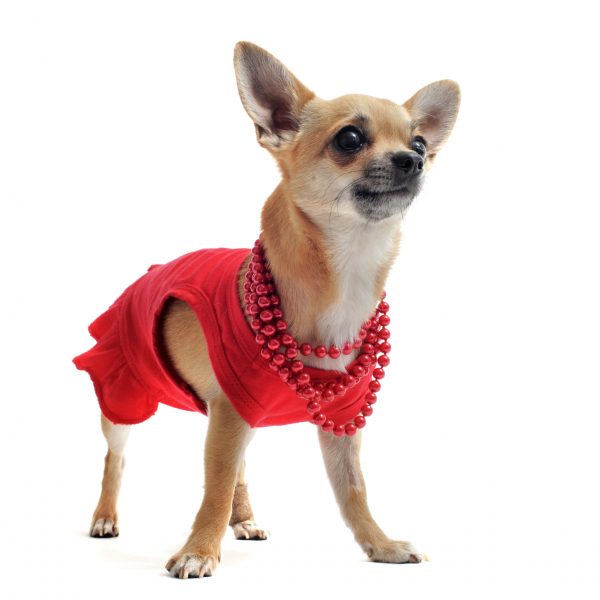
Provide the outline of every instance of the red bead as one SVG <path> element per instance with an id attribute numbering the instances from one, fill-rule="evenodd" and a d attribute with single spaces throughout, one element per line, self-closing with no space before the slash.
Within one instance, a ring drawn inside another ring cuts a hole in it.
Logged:
<path id="1" fill-rule="evenodd" d="M 305 372 L 301 372 L 297 377 L 298 383 L 300 385 L 305 385 L 309 383 L 310 381 L 310 376 L 309 374 Z"/>
<path id="2" fill-rule="evenodd" d="M 258 333 L 255 337 L 255 342 L 259 345 L 264 345 L 266 341 L 266 337 L 264 334 L 260 333 Z"/>
<path id="3" fill-rule="evenodd" d="M 369 403 L 367 403 L 361 407 L 361 411 L 364 416 L 368 416 L 372 415 L 373 411 L 373 409 Z"/>
<path id="4" fill-rule="evenodd" d="M 378 358 L 378 362 L 380 366 L 385 367 L 389 365 L 390 364 L 390 360 L 387 354 L 383 354 Z"/>
<path id="5" fill-rule="evenodd" d="M 334 424 L 332 420 L 326 420 L 321 426 L 323 431 L 328 432 L 332 431 L 334 427 Z"/>
<path id="6" fill-rule="evenodd" d="M 358 357 L 358 360 L 362 366 L 367 366 L 371 364 L 371 356 L 367 354 L 362 354 Z"/>
<path id="7" fill-rule="evenodd" d="M 378 338 L 377 333 L 370 331 L 365 338 L 366 343 L 374 344 L 376 343 Z"/>
<path id="8" fill-rule="evenodd" d="M 332 345 L 329 349 L 328 353 L 331 358 L 336 359 L 341 355 L 341 351 L 339 347 Z"/>
<path id="9" fill-rule="evenodd" d="M 274 308 L 272 312 L 275 319 L 281 319 L 283 316 L 283 312 L 278 308 Z"/>
<path id="10" fill-rule="evenodd" d="M 300 353 L 305 356 L 308 356 L 312 351 L 312 347 L 309 343 L 304 343 L 300 345 Z"/>
<path id="11" fill-rule="evenodd" d="M 252 276 L 252 282 L 257 285 L 262 284 L 265 280 L 265 278 L 263 274 L 254 272 Z"/>
<path id="12" fill-rule="evenodd" d="M 364 343 L 362 346 L 361 351 L 366 354 L 373 354 L 375 351 L 375 347 L 373 344 L 369 343 Z"/>
<path id="13" fill-rule="evenodd" d="M 290 377 L 287 382 L 288 386 L 292 389 L 295 390 L 297 387 L 297 381 L 295 377 Z"/>
<path id="14" fill-rule="evenodd" d="M 269 368 L 274 371 L 277 372 L 279 371 L 280 366 L 275 363 L 273 359 L 271 359 L 271 360 L 269 363 Z"/>
<path id="15" fill-rule="evenodd" d="M 385 328 L 384 328 L 380 330 L 378 335 L 380 339 L 385 340 L 389 339 L 390 335 L 391 335 L 389 330 Z"/>
<path id="16" fill-rule="evenodd" d="M 386 326 L 390 324 L 390 318 L 388 315 L 384 314 L 385 315 L 381 315 L 378 320 L 378 323 L 383 326 Z"/>
<path id="17" fill-rule="evenodd" d="M 366 420 L 364 416 L 360 415 L 358 415 L 354 420 L 354 424 L 355 424 L 357 428 L 362 429 L 366 424 Z"/>
<path id="18" fill-rule="evenodd" d="M 288 346 L 293 343 L 294 339 L 293 338 L 290 334 L 283 334 L 280 339 L 281 339 L 282 344 Z"/>
<path id="19" fill-rule="evenodd" d="M 347 423 L 345 427 L 345 431 L 346 435 L 351 436 L 355 435 L 357 430 L 356 424 L 352 423 Z"/>
<path id="20" fill-rule="evenodd" d="M 373 377 L 378 380 L 379 380 L 385 377 L 385 373 L 383 369 L 381 368 L 377 368 L 373 370 Z"/>
<path id="21" fill-rule="evenodd" d="M 290 369 L 286 367 L 282 367 L 279 371 L 280 378 L 285 382 L 289 379 L 291 373 Z"/>
<path id="22" fill-rule="evenodd" d="M 274 335 L 276 331 L 274 326 L 269 324 L 269 325 L 264 326 L 261 330 L 265 335 L 269 337 Z"/>
<path id="23" fill-rule="evenodd" d="M 367 331 L 365 328 L 361 328 L 359 332 L 359 337 L 362 341 L 367 335 Z"/>
<path id="24" fill-rule="evenodd" d="M 275 323 L 276 328 L 279 332 L 283 332 L 287 330 L 287 324 L 284 320 L 280 319 Z"/>
<path id="25" fill-rule="evenodd" d="M 278 339 L 274 338 L 270 338 L 267 344 L 267 345 L 269 349 L 275 351 L 279 349 L 281 345 L 281 343 Z"/>
<path id="26" fill-rule="evenodd" d="M 288 347 L 285 352 L 286 358 L 291 359 L 289 360 L 295 359 L 298 355 L 298 350 L 292 347 Z"/>
<path id="27" fill-rule="evenodd" d="M 334 399 L 335 395 L 334 391 L 331 389 L 327 389 L 322 392 L 323 401 L 328 402 L 332 401 Z"/>
<path id="28" fill-rule="evenodd" d="M 319 358 L 324 358 L 327 354 L 327 350 L 325 346 L 323 345 L 318 345 L 314 350 L 315 356 Z"/>
<path id="29" fill-rule="evenodd" d="M 273 357 L 272 361 L 279 366 L 282 366 L 285 362 L 285 357 L 284 355 L 280 353 L 276 353 Z"/>
<path id="30" fill-rule="evenodd" d="M 352 372 L 354 376 L 358 377 L 362 377 L 366 374 L 366 370 L 363 366 L 359 365 L 354 365 L 352 369 Z"/>
<path id="31" fill-rule="evenodd" d="M 259 316 L 260 320 L 264 322 L 268 322 L 273 320 L 273 315 L 272 311 L 268 310 L 263 310 L 260 314 Z"/>
<path id="32" fill-rule="evenodd" d="M 334 434 L 339 437 L 344 435 L 345 433 L 345 426 L 343 425 L 336 425 L 335 427 L 334 425 L 333 432 Z"/>
<path id="33" fill-rule="evenodd" d="M 253 319 L 251 322 L 251 328 L 256 331 L 258 331 L 262 326 L 262 322 L 258 319 Z"/>
<path id="34" fill-rule="evenodd" d="M 322 412 L 318 412 L 312 415 L 312 423 L 319 426 L 323 425 L 326 421 L 327 420 L 325 414 L 321 413 Z"/>
<path id="35" fill-rule="evenodd" d="M 310 401 L 307 405 L 307 411 L 311 414 L 312 414 L 321 410 L 321 405 L 317 402 L 313 400 L 314 401 Z M 313 391 L 314 393 L 314 388 Z"/>
<path id="36" fill-rule="evenodd" d="M 373 404 L 376 403 L 377 399 L 377 398 L 376 394 L 372 392 L 367 392 L 364 397 L 365 401 L 369 403 L 369 404 Z"/>
<path id="37" fill-rule="evenodd" d="M 387 302 L 383 301 L 381 301 L 378 305 L 378 310 L 382 313 L 387 313 L 389 310 L 389 305 Z"/>
<path id="38" fill-rule="evenodd" d="M 346 386 L 345 386 L 341 383 L 336 383 L 333 388 L 334 393 L 337 395 L 342 395 L 344 394 L 346 390 Z"/>
<path id="39" fill-rule="evenodd" d="M 270 295 L 271 294 L 275 291 L 275 288 L 273 284 L 269 283 L 268 285 L 267 283 L 267 291 Z M 271 278 L 272 280 L 272 277 Z"/>
<path id="40" fill-rule="evenodd" d="M 258 305 L 262 308 L 266 308 L 270 306 L 271 304 L 269 300 L 266 296 L 260 296 L 257 301 Z"/>
<path id="41" fill-rule="evenodd" d="M 344 382 L 347 387 L 350 388 L 354 387 L 358 382 L 357 378 L 351 375 L 348 375 L 344 377 Z"/>
<path id="42" fill-rule="evenodd" d="M 304 366 L 302 362 L 296 360 L 291 363 L 290 367 L 293 373 L 297 373 L 301 372 L 304 368 Z"/>
<path id="43" fill-rule="evenodd" d="M 246 306 L 246 314 L 253 316 L 259 313 L 259 308 L 257 304 L 251 304 Z"/>
<path id="44" fill-rule="evenodd" d="M 348 342 L 346 342 L 343 347 L 342 349 L 342 353 L 345 355 L 350 355 L 353 349 L 353 344 Z"/>
<path id="45" fill-rule="evenodd" d="M 267 292 L 267 286 L 263 283 L 259 283 L 256 287 L 256 293 L 260 296 L 265 295 Z"/>
<path id="46" fill-rule="evenodd" d="M 361 347 L 362 343 L 362 339 L 356 339 L 352 344 L 353 348 L 356 349 Z"/>
<path id="47" fill-rule="evenodd" d="M 263 252 L 260 244 L 261 244 L 260 240 L 256 240 L 255 244 L 251 251 L 254 255 L 257 255 L 262 256 Z"/>
<path id="48" fill-rule="evenodd" d="M 275 294 L 274 294 L 270 296 L 270 301 L 273 306 L 279 306 L 280 304 L 280 297 Z"/>
<path id="49" fill-rule="evenodd" d="M 385 353 L 389 353 L 391 350 L 391 345 L 389 342 L 385 341 L 380 343 L 379 342 L 378 349 L 379 351 Z"/>
<path id="50" fill-rule="evenodd" d="M 369 383 L 369 390 L 375 393 L 380 391 L 381 387 L 380 381 L 374 380 Z"/>

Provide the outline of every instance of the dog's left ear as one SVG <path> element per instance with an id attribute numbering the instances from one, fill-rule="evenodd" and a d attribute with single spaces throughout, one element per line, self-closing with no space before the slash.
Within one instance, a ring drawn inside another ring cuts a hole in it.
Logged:
<path id="1" fill-rule="evenodd" d="M 261 48 L 249 42 L 240 42 L 235 46 L 234 65 L 239 93 L 243 106 L 255 124 L 259 144 L 269 149 L 275 149 L 292 140 L 299 128 L 299 118 L 302 108 L 306 102 L 316 95 L 307 88 L 276 58 Z"/>
<path id="2" fill-rule="evenodd" d="M 424 138 L 427 143 L 428 156 L 434 156 L 448 138 L 455 123 L 460 103 L 460 89 L 456 82 L 449 80 L 441 80 L 424 87 L 420 90 L 409 100 L 403 105 L 409 112 L 419 132 Z"/>

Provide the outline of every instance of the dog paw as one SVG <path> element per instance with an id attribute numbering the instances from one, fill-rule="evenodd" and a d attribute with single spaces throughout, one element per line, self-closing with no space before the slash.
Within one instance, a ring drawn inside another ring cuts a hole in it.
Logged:
<path id="1" fill-rule="evenodd" d="M 269 535 L 269 531 L 259 528 L 252 520 L 247 520 L 231 525 L 236 539 L 241 540 L 266 540 Z"/>
<path id="2" fill-rule="evenodd" d="M 193 553 L 179 553 L 172 557 L 166 565 L 166 568 L 172 576 L 182 579 L 208 577 L 213 575 L 218 563 L 218 558 L 211 555 L 205 555 Z"/>
<path id="3" fill-rule="evenodd" d="M 117 537 L 119 534 L 119 529 L 117 524 L 115 520 L 111 518 L 97 518 L 94 522 L 90 530 L 90 537 L 102 537 L 106 538 Z"/>
<path id="4" fill-rule="evenodd" d="M 375 546 L 368 543 L 364 544 L 363 548 L 371 561 L 375 562 L 396 563 L 419 563 L 426 559 L 423 554 L 419 553 L 416 549 L 410 542 L 400 541 L 393 541 L 391 540 L 383 544 Z"/>

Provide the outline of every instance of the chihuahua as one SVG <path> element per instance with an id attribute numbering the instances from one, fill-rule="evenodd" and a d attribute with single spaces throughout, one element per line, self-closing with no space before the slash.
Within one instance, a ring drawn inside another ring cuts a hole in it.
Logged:
<path id="1" fill-rule="evenodd" d="M 360 432 L 372 410 L 389 351 L 387 303 L 381 300 L 385 281 L 398 250 L 402 217 L 421 189 L 424 177 L 455 124 L 460 98 L 458 84 L 445 79 L 424 87 L 403 104 L 363 95 L 348 95 L 332 100 L 321 100 L 272 55 L 252 43 L 240 42 L 235 46 L 234 65 L 241 102 L 255 126 L 258 143 L 275 157 L 283 178 L 262 209 L 262 233 L 254 249 L 197 251 L 165 265 L 155 265 L 89 327 L 98 345 L 74 360 L 77 367 L 91 374 L 102 410 L 102 429 L 108 444 L 101 495 L 90 526 L 92 537 L 118 536 L 117 502 L 130 426 L 151 416 L 160 402 L 209 414 L 205 451 L 205 494 L 188 540 L 165 566 L 175 578 L 212 576 L 221 558 L 221 542 L 229 524 L 238 539 L 266 539 L 268 534 L 254 520 L 244 473 L 244 453 L 256 427 L 309 420 L 317 426 L 325 466 L 344 520 L 371 561 L 418 564 L 424 558 L 410 542 L 389 539 L 371 516 L 359 460 Z"/>

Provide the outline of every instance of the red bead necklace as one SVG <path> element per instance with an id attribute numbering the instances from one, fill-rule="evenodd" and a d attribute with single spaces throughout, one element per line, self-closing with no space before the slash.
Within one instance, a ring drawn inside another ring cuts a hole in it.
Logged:
<path id="1" fill-rule="evenodd" d="M 346 435 L 351 436 L 366 425 L 366 418 L 374 412 L 372 406 L 377 400 L 376 394 L 381 388 L 380 379 L 384 378 L 384 369 L 390 362 L 388 355 L 392 347 L 389 342 L 390 332 L 387 328 L 391 320 L 388 315 L 389 305 L 384 301 L 385 291 L 374 313 L 364 324 L 355 340 L 345 343 L 343 347 L 318 345 L 314 348 L 308 343 L 298 343 L 287 330 L 273 278 L 266 260 L 261 242 L 256 240 L 244 282 L 244 298 L 245 312 L 251 319 L 251 327 L 256 332 L 255 341 L 261 347 L 260 354 L 269 364 L 270 368 L 290 387 L 305 404 L 312 423 L 339 436 Z M 345 423 L 335 423 L 324 414 L 322 407 L 337 397 L 343 396 L 349 388 L 353 387 L 371 372 L 371 378 L 359 413 L 352 420 Z M 303 363 L 298 359 L 298 355 L 308 356 L 312 354 L 318 358 L 339 358 L 341 354 L 348 355 L 355 349 L 360 349 L 358 356 L 349 367 L 349 372 L 340 374 L 336 379 L 326 382 L 315 382 L 306 371 Z"/>

